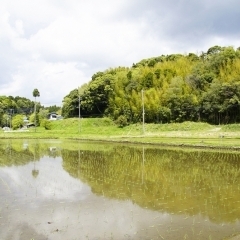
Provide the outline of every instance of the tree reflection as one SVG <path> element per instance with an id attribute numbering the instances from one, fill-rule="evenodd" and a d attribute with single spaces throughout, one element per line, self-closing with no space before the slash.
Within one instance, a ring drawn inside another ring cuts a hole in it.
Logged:
<path id="1" fill-rule="evenodd" d="M 34 144 L 34 161 L 33 159 L 34 163 L 34 167 L 32 171 L 32 175 L 34 178 L 38 178 L 37 177 L 39 174 L 39 170 L 37 170 L 35 166 L 36 158 L 36 144 Z"/>
<path id="2" fill-rule="evenodd" d="M 81 157 L 81 162 L 78 161 L 79 155 L 78 151 L 63 150 L 63 167 L 73 176 L 79 178 L 84 182 L 91 186 L 92 190 L 95 194 L 117 199 L 130 200 L 142 207 L 170 213 L 192 215 L 201 214 L 208 217 L 215 222 L 231 222 L 239 219 L 240 213 L 240 191 L 239 187 L 240 183 L 240 170 L 239 153 L 228 153 L 210 152 L 188 151 L 160 149 L 121 147 L 116 147 L 109 151 L 85 150 Z"/>

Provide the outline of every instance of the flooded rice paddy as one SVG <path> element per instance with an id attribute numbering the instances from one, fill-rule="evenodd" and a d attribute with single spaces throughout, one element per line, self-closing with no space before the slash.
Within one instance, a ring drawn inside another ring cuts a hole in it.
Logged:
<path id="1" fill-rule="evenodd" d="M 53 239 L 142 239 L 239 239 L 240 229 L 240 152 L 235 152 L 200 150 L 188 150 L 157 147 L 70 141 L 10 140 L 0 140 L 0 239 L 30 239 L 40 240 Z"/>

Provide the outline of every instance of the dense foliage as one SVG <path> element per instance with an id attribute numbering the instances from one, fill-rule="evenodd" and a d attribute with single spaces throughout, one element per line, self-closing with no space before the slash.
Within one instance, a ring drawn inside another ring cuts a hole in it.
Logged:
<path id="1" fill-rule="evenodd" d="M 24 97 L 18 97 L 20 96 L 15 97 L 11 96 L 0 96 L 0 125 L 3 126 L 11 126 L 10 121 L 14 119 L 12 118 L 17 115 L 27 115 L 31 114 L 34 110 L 34 102 Z M 15 117 L 15 120 L 13 120 L 18 122 Z"/>
<path id="2" fill-rule="evenodd" d="M 149 123 L 160 123 L 191 121 L 204 121 L 215 124 L 223 124 L 240 122 L 240 48 L 214 46 L 198 55 L 191 53 L 185 55 L 179 54 L 164 55 L 157 57 L 142 60 L 131 67 L 119 67 L 94 74 L 90 82 L 84 85 L 79 89 L 74 89 L 64 98 L 62 113 L 64 117 L 71 117 L 79 115 L 79 107 L 80 105 L 81 116 L 108 116 L 115 120 L 126 119 L 128 123 L 133 123 L 142 121 L 142 104 L 144 101 L 145 115 L 145 121 Z M 144 90 L 143 99 L 140 91 Z"/>
<path id="3" fill-rule="evenodd" d="M 28 119 L 31 123 L 35 122 L 35 117 L 34 110 L 35 102 L 28 99 L 24 97 L 18 97 L 20 96 L 15 97 L 11 96 L 0 96 L 0 126 L 4 127 L 5 126 L 12 127 L 10 128 L 16 129 L 21 128 L 24 124 L 24 119 Z M 47 107 L 41 106 L 40 102 L 36 102 L 36 125 L 40 125 L 42 120 L 45 120 L 50 112 L 57 112 L 61 115 L 61 107 L 55 106 L 57 105 Z M 36 88 L 33 92 L 33 97 L 37 97 L 41 95 L 40 94 L 39 92 Z M 46 124 L 46 122 L 43 123 Z"/>

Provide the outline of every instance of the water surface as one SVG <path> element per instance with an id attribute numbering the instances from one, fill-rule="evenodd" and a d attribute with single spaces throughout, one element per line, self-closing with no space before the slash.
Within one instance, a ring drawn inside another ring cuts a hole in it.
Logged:
<path id="1" fill-rule="evenodd" d="M 145 146 L 68 141 L 6 140 L 0 142 L 0 239 L 223 239 L 240 233 L 240 153 L 236 152 L 190 150 Z"/>

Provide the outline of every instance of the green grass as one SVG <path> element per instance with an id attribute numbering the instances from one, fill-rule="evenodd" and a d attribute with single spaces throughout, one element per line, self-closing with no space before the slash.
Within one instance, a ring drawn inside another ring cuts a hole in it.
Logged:
<path id="1" fill-rule="evenodd" d="M 16 131 L 12 132 L 0 132 L 0 138 L 32 138 L 55 139 L 77 139 L 102 140 L 141 143 L 176 145 L 206 146 L 236 147 L 235 148 L 240 147 L 240 124 L 235 124 L 220 126 L 216 126 L 205 123 L 187 122 L 182 123 L 160 124 L 144 124 L 144 135 L 143 132 L 143 125 L 139 123 L 130 125 L 123 128 L 116 126 L 113 121 L 107 118 L 84 118 L 80 120 L 77 118 L 71 118 L 58 121 L 51 121 L 51 130 L 46 130 L 42 127 L 36 127 L 36 133 L 34 128 L 29 129 L 29 131 L 25 132 Z"/>
<path id="2" fill-rule="evenodd" d="M 240 133 L 240 124 L 227 124 L 229 125 L 224 125 L 222 128 L 222 130 L 228 132 L 226 131 L 233 132 L 239 131 Z"/>
<path id="3" fill-rule="evenodd" d="M 206 123 L 202 123 L 190 122 L 186 121 L 188 122 L 179 123 L 163 124 L 148 124 L 147 127 L 150 130 L 167 131 L 194 131 L 205 130 L 209 130 L 213 128 L 212 126 Z"/>

